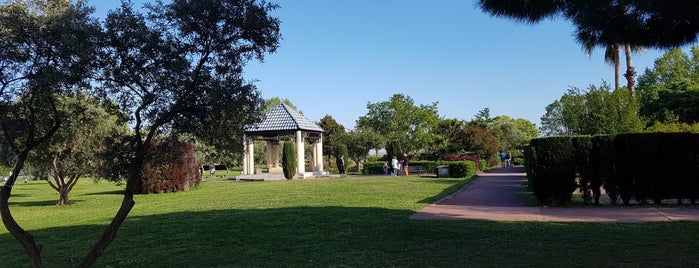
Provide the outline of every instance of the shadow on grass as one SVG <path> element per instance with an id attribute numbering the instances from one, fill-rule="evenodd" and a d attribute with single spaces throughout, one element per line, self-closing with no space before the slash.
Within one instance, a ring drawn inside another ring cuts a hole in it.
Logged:
<path id="1" fill-rule="evenodd" d="M 588 223 L 529 223 L 462 221 L 416 221 L 407 219 L 412 211 L 375 208 L 338 207 L 292 207 L 286 208 L 238 210 L 218 210 L 129 217 L 119 231 L 117 238 L 107 249 L 94 267 L 372 267 L 441 267 L 552 266 L 570 262 L 570 253 L 585 247 L 604 249 L 586 252 L 586 266 L 646 266 L 696 266 L 699 262 L 694 250 L 699 223 L 687 222 L 616 225 Z M 74 267 L 104 230 L 105 225 L 82 225 L 50 228 L 30 231 L 43 246 L 44 266 L 49 267 Z M 19 244 L 6 232 L 0 235 L 4 267 L 27 267 L 27 258 Z M 634 247 L 635 254 L 627 254 L 628 247 L 618 246 L 619 239 L 631 244 L 644 243 L 653 247 Z"/>
<path id="2" fill-rule="evenodd" d="M 9 201 L 8 204 L 11 208 L 13 206 L 30 207 L 53 206 L 57 204 L 57 199 L 53 200 L 49 200 L 35 201 Z M 13 197 L 15 197 L 14 194 Z"/>
<path id="3" fill-rule="evenodd" d="M 124 194 L 124 190 L 114 190 L 112 191 L 104 191 L 100 192 L 88 193 L 80 194 L 83 195 L 87 196 L 98 195 L 122 195 Z"/>

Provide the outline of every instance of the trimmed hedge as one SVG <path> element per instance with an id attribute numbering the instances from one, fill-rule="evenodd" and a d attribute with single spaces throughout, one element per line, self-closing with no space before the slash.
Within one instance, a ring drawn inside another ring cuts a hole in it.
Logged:
<path id="1" fill-rule="evenodd" d="M 284 177 L 288 180 L 293 179 L 297 172 L 297 160 L 296 155 L 295 144 L 291 142 L 283 142 L 282 161 L 282 165 Z"/>
<path id="2" fill-rule="evenodd" d="M 410 166 L 422 166 L 425 173 L 437 173 L 437 167 L 443 165 L 449 165 L 449 176 L 455 178 L 468 177 L 475 174 L 477 170 L 475 162 L 469 160 L 459 161 L 430 161 L 418 160 L 416 161 L 410 161 Z M 384 174 L 383 167 L 384 162 L 376 161 L 364 163 L 363 174 Z"/>
<path id="3" fill-rule="evenodd" d="M 600 193 L 600 187 L 604 187 L 614 204 L 620 199 L 627 205 L 633 197 L 640 203 L 646 203 L 650 200 L 657 204 L 665 199 L 676 198 L 680 203 L 682 199 L 689 199 L 692 204 L 699 198 L 699 134 L 689 133 L 639 133 L 604 136 L 593 136 L 553 137 L 534 139 L 525 151 L 525 161 L 529 185 L 539 202 L 546 204 L 553 202 L 558 205 L 568 203 L 576 186 L 593 192 L 597 204 Z"/>

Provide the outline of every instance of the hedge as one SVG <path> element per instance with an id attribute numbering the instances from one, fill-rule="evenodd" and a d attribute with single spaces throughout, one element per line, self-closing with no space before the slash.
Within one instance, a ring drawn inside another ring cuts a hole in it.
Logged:
<path id="1" fill-rule="evenodd" d="M 577 187 L 594 192 L 595 204 L 599 201 L 600 187 L 604 187 L 614 204 L 620 199 L 626 205 L 633 199 L 641 203 L 653 202 L 657 204 L 666 199 L 674 198 L 678 200 L 689 199 L 692 204 L 699 198 L 699 134 L 689 133 L 639 133 L 589 137 L 585 136 L 535 138 L 525 150 L 525 162 L 529 185 L 539 202 L 546 203 L 564 204 L 570 201 L 570 197 Z"/>
<path id="2" fill-rule="evenodd" d="M 459 161 L 429 161 L 418 160 L 409 162 L 411 166 L 422 166 L 425 173 L 437 173 L 437 167 L 443 165 L 449 165 L 449 176 L 455 178 L 467 177 L 476 174 L 477 171 L 475 162 L 469 160 Z M 364 164 L 363 174 L 384 174 L 383 167 L 384 162 L 378 161 L 371 161 Z"/>

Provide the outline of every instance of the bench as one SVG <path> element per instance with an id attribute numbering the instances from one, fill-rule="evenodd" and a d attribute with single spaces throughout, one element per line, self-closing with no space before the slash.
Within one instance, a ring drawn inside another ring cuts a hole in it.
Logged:
<path id="1" fill-rule="evenodd" d="M 408 165 L 408 173 L 418 173 L 418 176 L 421 176 L 421 174 L 423 171 L 423 167 L 421 166 L 416 166 Z"/>

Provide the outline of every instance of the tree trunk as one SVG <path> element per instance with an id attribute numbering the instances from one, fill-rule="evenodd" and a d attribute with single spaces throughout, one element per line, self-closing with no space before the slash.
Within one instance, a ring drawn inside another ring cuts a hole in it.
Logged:
<path id="1" fill-rule="evenodd" d="M 619 57 L 620 53 L 619 50 L 620 44 L 614 44 L 613 47 L 613 57 L 615 73 L 615 90 L 620 88 L 620 61 Z"/>
<path id="2" fill-rule="evenodd" d="M 89 267 L 93 265 L 96 260 L 100 257 L 109 245 L 115 238 L 118 230 L 134 206 L 133 193 L 128 191 L 124 193 L 124 198 L 120 208 L 110 224 L 105 230 L 98 241 L 93 246 L 78 266 L 79 267 Z"/>
<path id="3" fill-rule="evenodd" d="M 117 232 L 135 204 L 133 197 L 136 189 L 140 188 L 141 180 L 140 173 L 144 160 L 145 150 L 137 150 L 136 156 L 129 171 L 129 175 L 124 194 L 121 206 L 112 221 L 107 227 L 99 239 L 88 252 L 78 266 L 79 267 L 89 267 L 93 265 L 95 261 L 99 258 L 114 239 L 116 238 Z"/>
<path id="4" fill-rule="evenodd" d="M 629 44 L 625 44 L 627 45 L 624 45 L 624 49 L 626 58 L 627 71 L 624 75 L 627 80 L 627 87 L 633 99 L 634 98 L 636 97 L 635 86 L 635 81 L 636 73 L 635 69 L 632 64 L 631 47 Z"/>
<path id="5" fill-rule="evenodd" d="M 24 162 L 28 154 L 28 151 L 24 151 L 18 156 L 18 160 L 13 169 L 12 175 L 8 179 L 2 187 L 0 187 L 0 215 L 2 218 L 3 223 L 6 228 L 23 246 L 30 259 L 31 267 L 42 267 L 41 253 L 42 249 L 41 245 L 36 244 L 32 235 L 20 227 L 13 217 L 9 209 L 9 198 L 11 194 L 12 187 L 13 187 L 24 164 Z"/>

